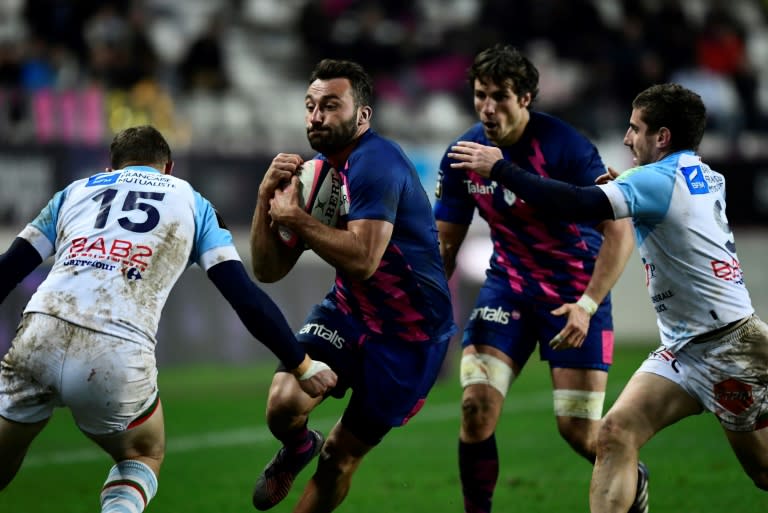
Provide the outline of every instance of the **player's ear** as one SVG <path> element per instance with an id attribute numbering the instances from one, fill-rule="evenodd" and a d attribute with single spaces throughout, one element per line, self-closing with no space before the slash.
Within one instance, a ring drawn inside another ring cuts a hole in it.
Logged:
<path id="1" fill-rule="evenodd" d="M 666 127 L 661 127 L 657 132 L 656 139 L 656 143 L 659 148 L 666 148 L 670 146 L 671 142 L 671 131 Z"/>
<path id="2" fill-rule="evenodd" d="M 357 124 L 360 125 L 370 122 L 372 115 L 372 108 L 369 106 L 364 106 L 359 108 L 358 113 L 358 119 Z"/>
<path id="3" fill-rule="evenodd" d="M 164 174 L 171 175 L 174 166 L 174 162 L 170 159 L 165 165 L 163 171 Z"/>

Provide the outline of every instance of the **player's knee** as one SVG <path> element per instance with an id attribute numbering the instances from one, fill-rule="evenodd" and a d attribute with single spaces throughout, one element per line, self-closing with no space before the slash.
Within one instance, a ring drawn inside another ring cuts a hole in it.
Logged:
<path id="1" fill-rule="evenodd" d="M 485 439 L 492 434 L 495 429 L 500 405 L 496 407 L 486 394 L 465 394 L 461 403 L 462 411 L 462 430 L 464 441 L 472 441 Z"/>
<path id="2" fill-rule="evenodd" d="M 480 353 L 471 353 L 463 356 L 460 365 L 460 380 L 461 384 L 464 389 L 472 385 L 486 385 L 491 387 L 500 393 L 502 398 L 506 395 L 509 386 L 515 377 L 511 367 L 500 359 L 488 354 Z"/>
<path id="3" fill-rule="evenodd" d="M 299 416 L 303 413 L 302 396 L 297 390 L 297 385 L 285 382 L 273 382 L 269 392 L 266 415 L 268 423 L 273 423 L 284 424 L 294 417 Z"/>
<path id="4" fill-rule="evenodd" d="M 632 437 L 628 424 L 619 416 L 607 414 L 602 420 L 598 432 L 596 449 L 598 454 L 612 451 L 619 447 L 630 445 Z"/>
<path id="5" fill-rule="evenodd" d="M 558 429 L 561 436 L 569 445 L 575 451 L 591 462 L 594 462 L 596 449 L 597 431 L 599 426 L 599 422 L 590 420 L 570 418 L 558 418 Z"/>
<path id="6" fill-rule="evenodd" d="M 329 436 L 319 455 L 318 462 L 318 475 L 320 479 L 327 479 L 334 481 L 340 477 L 345 475 L 352 474 L 358 466 L 362 457 L 351 454 L 341 443 Z"/>

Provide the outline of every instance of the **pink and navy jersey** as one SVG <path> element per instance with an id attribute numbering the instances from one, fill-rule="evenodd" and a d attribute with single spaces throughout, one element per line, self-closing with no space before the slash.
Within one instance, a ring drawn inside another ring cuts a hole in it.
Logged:
<path id="1" fill-rule="evenodd" d="M 325 299 L 324 304 L 335 308 L 362 321 L 371 334 L 413 342 L 431 342 L 455 331 L 449 291 L 439 251 L 436 226 L 432 213 L 430 202 L 414 166 L 398 145 L 369 129 L 361 138 L 340 172 L 343 181 L 342 204 L 339 227 L 345 226 L 348 221 L 364 219 L 386 221 L 393 224 L 392 235 L 378 268 L 372 276 L 365 280 L 353 279 L 337 271 L 335 284 Z"/>
<path id="2" fill-rule="evenodd" d="M 546 211 L 536 210 L 503 186 L 472 171 L 453 169 L 449 166 L 454 160 L 445 156 L 441 160 L 434 212 L 437 220 L 466 225 L 471 223 L 476 209 L 489 226 L 493 249 L 487 279 L 508 288 L 515 294 L 535 300 L 555 304 L 575 301 L 584 291 L 591 277 L 602 237 L 595 227 L 597 223 L 574 223 L 549 218 Z M 593 185 L 596 178 L 606 171 L 596 147 L 575 129 L 559 119 L 533 110 L 528 124 L 520 140 L 513 145 L 501 148 L 504 158 L 531 173 L 581 186 Z M 492 145 L 485 135 L 481 123 L 477 123 L 457 139 Z"/>

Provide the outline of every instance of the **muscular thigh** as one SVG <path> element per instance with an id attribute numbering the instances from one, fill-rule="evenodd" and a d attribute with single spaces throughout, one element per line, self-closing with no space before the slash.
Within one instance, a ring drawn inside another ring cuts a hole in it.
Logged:
<path id="1" fill-rule="evenodd" d="M 665 377 L 646 370 L 642 367 L 631 377 L 618 398 L 604 417 L 604 422 L 631 428 L 637 439 L 638 446 L 643 445 L 649 438 L 662 429 L 686 417 L 700 413 L 702 409 L 697 400 L 689 394 L 677 383 Z"/>
<path id="2" fill-rule="evenodd" d="M 664 376 L 677 383 L 701 404 L 703 408 L 715 414 L 726 430 L 748 432 L 768 427 L 768 326 L 754 316 L 749 322 L 720 338 L 699 344 L 690 343 L 675 353 L 659 348 L 643 364 L 641 369 Z"/>

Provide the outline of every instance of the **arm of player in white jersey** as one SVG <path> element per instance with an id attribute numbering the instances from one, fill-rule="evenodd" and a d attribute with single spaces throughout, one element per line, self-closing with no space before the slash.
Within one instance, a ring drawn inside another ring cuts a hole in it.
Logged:
<path id="1" fill-rule="evenodd" d="M 607 195 L 597 186 L 579 186 L 533 174 L 505 160 L 499 160 L 493 166 L 490 172 L 490 178 L 511 190 L 539 212 L 550 217 L 576 222 L 580 221 L 614 219 L 613 207 Z"/>
<path id="2" fill-rule="evenodd" d="M 8 250 L 0 256 L 0 302 L 4 301 L 8 294 L 29 274 L 42 263 L 43 259 L 36 249 L 25 238 L 17 237 L 12 243 Z"/>
<path id="3" fill-rule="evenodd" d="M 250 279 L 242 263 L 238 260 L 228 260 L 210 267 L 207 272 L 208 276 L 217 288 L 228 301 L 250 333 L 270 349 L 299 380 L 303 390 L 312 396 L 322 395 L 336 384 L 336 375 L 325 363 L 313 361 L 301 347 L 283 314 L 271 298 Z"/>

